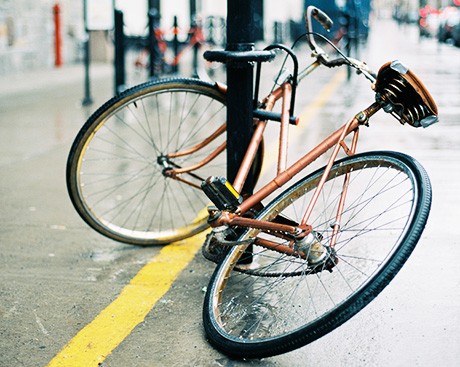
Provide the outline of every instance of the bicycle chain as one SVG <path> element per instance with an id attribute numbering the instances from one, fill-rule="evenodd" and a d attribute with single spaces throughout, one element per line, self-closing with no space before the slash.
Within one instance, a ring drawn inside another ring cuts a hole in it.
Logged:
<path id="1" fill-rule="evenodd" d="M 308 266 L 305 270 L 286 273 L 282 272 L 272 272 L 268 273 L 257 271 L 257 269 L 248 269 L 235 265 L 234 270 L 244 274 L 255 276 L 275 278 L 276 277 L 290 277 L 315 274 L 327 270 L 332 272 L 332 268 L 337 264 L 337 258 L 333 249 L 326 247 L 329 252 L 326 260 L 324 262 L 313 267 Z M 206 237 L 205 241 L 202 247 L 202 253 L 205 258 L 217 264 L 221 262 L 225 257 L 230 249 L 235 246 L 242 245 L 250 245 L 255 243 L 256 239 L 237 240 L 233 241 L 229 240 L 217 240 L 213 234 L 214 233 L 209 233 Z"/>
<path id="2" fill-rule="evenodd" d="M 257 276 L 262 277 L 272 278 L 277 277 L 289 277 L 311 275 L 321 272 L 325 270 L 332 272 L 333 268 L 337 264 L 338 260 L 335 250 L 334 250 L 327 246 L 327 251 L 329 251 L 327 258 L 324 262 L 313 267 L 309 267 L 305 270 L 287 273 L 276 272 L 270 273 L 265 273 L 257 272 L 256 270 L 240 268 L 237 266 L 235 266 L 234 270 L 245 274 Z"/>

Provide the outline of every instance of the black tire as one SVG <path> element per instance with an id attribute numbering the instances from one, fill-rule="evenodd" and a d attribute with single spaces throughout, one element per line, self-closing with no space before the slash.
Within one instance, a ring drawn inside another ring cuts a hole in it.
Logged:
<path id="1" fill-rule="evenodd" d="M 201 151 L 182 157 L 173 158 L 161 164 L 161 157 L 168 153 L 173 153 L 201 142 L 226 121 L 226 96 L 216 85 L 193 79 L 176 78 L 162 81 L 144 83 L 127 90 L 108 101 L 91 116 L 79 132 L 71 148 L 68 159 L 66 175 L 68 192 L 75 208 L 84 221 L 101 234 L 118 241 L 136 245 L 160 245 L 184 239 L 207 228 L 207 213 L 205 209 L 209 202 L 199 188 L 200 180 L 212 175 L 226 175 L 226 154 L 225 150 L 209 163 L 194 172 L 195 177 L 184 173 L 181 177 L 199 186 L 195 187 L 164 176 L 162 172 L 166 166 L 182 167 L 196 164 L 226 141 L 225 132 Z"/>
<path id="2" fill-rule="evenodd" d="M 244 255 L 248 244 L 234 247 L 217 267 L 210 281 L 204 303 L 203 317 L 205 332 L 211 344 L 224 353 L 237 358 L 261 358 L 288 352 L 308 344 L 333 330 L 352 317 L 376 297 L 398 272 L 413 250 L 425 226 L 431 206 L 431 185 L 425 170 L 412 157 L 394 152 L 370 152 L 345 158 L 335 163 L 309 221 L 315 231 L 321 235 L 321 242 L 326 245 L 331 237 L 330 221 L 335 219 L 337 202 L 343 187 L 344 175 L 349 172 L 351 180 L 349 184 L 335 252 L 337 263 L 331 272 L 309 266 L 305 260 L 256 246 L 251 250 L 252 264 L 244 268 L 239 261 Z M 278 196 L 258 215 L 258 219 L 271 220 L 279 214 L 298 222 L 297 216 L 304 213 L 309 198 L 319 182 L 323 168 L 305 177 Z M 262 234 L 255 230 L 248 230 L 240 239 L 245 239 Z M 273 241 L 283 241 L 272 236 Z"/>

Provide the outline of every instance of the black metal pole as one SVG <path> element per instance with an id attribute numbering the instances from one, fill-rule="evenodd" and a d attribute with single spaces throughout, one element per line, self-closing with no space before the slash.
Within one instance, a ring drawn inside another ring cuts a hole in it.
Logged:
<path id="1" fill-rule="evenodd" d="M 197 27 L 202 27 L 203 21 L 197 18 L 197 0 L 189 0 L 190 14 L 190 27 L 194 32 L 203 30 L 197 30 Z M 192 77 L 199 78 L 198 71 L 198 53 L 200 45 L 196 43 L 193 47 L 192 70 Z M 195 35 L 191 34 L 190 36 L 192 37 Z"/>
<path id="2" fill-rule="evenodd" d="M 157 10 L 160 15 L 161 7 L 160 9 L 161 4 L 161 0 L 148 0 L 148 9 L 153 9 L 153 8 Z"/>
<path id="3" fill-rule="evenodd" d="M 231 62 L 227 64 L 227 83 L 228 87 L 227 98 L 227 177 L 231 183 L 233 182 L 248 146 L 253 132 L 253 65 L 248 62 Z M 246 51 L 253 50 L 254 46 L 254 0 L 227 0 L 227 40 L 226 51 Z M 254 187 L 254 176 L 249 174 L 242 191 L 243 194 L 247 193 L 252 194 Z"/>
<path id="4" fill-rule="evenodd" d="M 194 19 L 196 15 L 197 11 L 197 5 L 196 0 L 189 0 L 189 4 L 190 12 L 189 11 L 190 17 L 190 21 L 191 25 L 192 23 L 195 19 Z"/>
<path id="5" fill-rule="evenodd" d="M 125 47 L 123 25 L 123 12 L 116 9 L 114 12 L 114 24 L 115 30 L 114 34 L 115 42 L 115 55 L 114 59 L 115 75 L 115 92 L 116 94 L 123 91 L 125 88 L 126 81 L 125 80 Z"/>
<path id="6" fill-rule="evenodd" d="M 155 34 L 156 30 L 159 25 L 160 17 L 158 11 L 155 9 L 150 9 L 148 16 L 148 26 L 149 32 L 148 41 L 149 53 L 150 57 L 149 64 L 149 74 L 150 78 L 159 77 L 161 72 L 162 66 L 162 56 L 159 48 L 158 41 Z"/>
<path id="7" fill-rule="evenodd" d="M 192 59 L 192 77 L 199 78 L 198 67 L 198 63 L 199 53 L 200 43 L 196 42 L 193 46 Z M 191 33 L 188 37 L 195 37 L 196 33 L 201 33 L 201 35 L 203 31 L 202 26 L 202 22 L 194 17 L 194 18 L 191 23 Z"/>
<path id="8" fill-rule="evenodd" d="M 84 78 L 84 97 L 82 101 L 82 105 L 85 106 L 91 105 L 93 102 L 93 100 L 91 96 L 90 83 L 90 53 L 89 36 L 89 32 L 87 31 L 85 32 L 84 47 L 84 68 L 85 72 L 84 73 L 85 77 Z"/>
<path id="9" fill-rule="evenodd" d="M 157 10 L 151 9 L 150 9 L 148 13 L 148 37 L 149 59 L 149 75 L 152 79 L 155 75 L 155 65 L 156 59 L 154 49 L 155 51 L 155 46 L 156 40 L 154 32 L 155 32 L 155 11 Z"/>
<path id="10" fill-rule="evenodd" d="M 91 105 L 94 102 L 91 96 L 90 85 L 90 43 L 88 26 L 87 11 L 87 5 L 85 0 L 83 3 L 84 25 L 85 32 L 84 45 L 84 97 L 82 101 L 82 105 L 85 106 Z"/>
<path id="11" fill-rule="evenodd" d="M 206 20 L 208 20 L 207 27 L 208 34 L 207 41 L 210 45 L 215 45 L 214 32 L 214 18 L 215 17 L 211 16 Z"/>
<path id="12" fill-rule="evenodd" d="M 178 20 L 177 16 L 174 16 L 173 21 L 173 28 L 174 32 L 173 37 L 173 42 L 174 62 L 172 68 L 173 73 L 178 73 L 179 68 L 178 61 L 179 47 L 178 30 L 179 32 L 178 24 Z"/>

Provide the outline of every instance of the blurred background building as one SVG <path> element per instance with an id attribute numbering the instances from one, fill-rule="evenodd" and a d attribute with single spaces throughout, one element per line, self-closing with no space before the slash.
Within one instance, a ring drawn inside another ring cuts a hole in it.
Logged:
<path id="1" fill-rule="evenodd" d="M 193 14 L 199 14 L 204 26 L 209 26 L 209 18 L 213 18 L 214 36 L 219 35 L 218 42 L 224 42 L 226 5 L 226 1 L 203 0 L 55 0 L 0 0 L 0 75 L 21 72 L 33 69 L 58 67 L 63 64 L 83 62 L 83 46 L 86 35 L 84 17 L 84 5 L 88 11 L 90 23 L 98 22 L 101 15 L 107 25 L 96 26 L 88 33 L 91 40 L 91 56 L 94 61 L 110 62 L 113 57 L 113 8 L 122 10 L 124 14 L 124 31 L 126 35 L 139 36 L 146 36 L 148 21 L 147 13 L 150 8 L 157 8 L 161 15 L 160 27 L 165 30 L 171 30 L 173 23 L 173 17 L 177 16 L 179 26 L 185 35 L 191 24 Z M 355 13 L 363 13 L 364 27 L 369 27 L 369 11 L 373 8 L 373 16 L 382 17 L 392 17 L 398 22 L 418 24 L 421 36 L 439 37 L 441 42 L 450 42 L 456 44 L 455 35 L 460 23 L 458 8 L 460 0 L 325 0 L 321 1 L 297 0 L 256 0 L 256 9 L 257 39 L 267 41 L 284 40 L 301 31 L 303 14 L 303 10 L 306 4 L 314 4 L 330 12 L 354 9 Z M 55 46 L 59 36 L 59 51 Z"/>

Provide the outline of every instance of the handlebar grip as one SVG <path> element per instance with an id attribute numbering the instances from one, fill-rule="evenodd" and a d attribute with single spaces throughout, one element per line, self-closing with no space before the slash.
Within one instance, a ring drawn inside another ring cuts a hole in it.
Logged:
<path id="1" fill-rule="evenodd" d="M 347 60 L 341 57 L 340 58 L 334 59 L 326 62 L 326 66 L 331 67 L 338 67 L 340 66 L 349 64 Z"/>
<path id="2" fill-rule="evenodd" d="M 324 12 L 316 7 L 312 6 L 311 14 L 323 27 L 324 28 L 329 31 L 332 28 L 333 22 L 329 16 Z"/>

